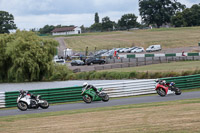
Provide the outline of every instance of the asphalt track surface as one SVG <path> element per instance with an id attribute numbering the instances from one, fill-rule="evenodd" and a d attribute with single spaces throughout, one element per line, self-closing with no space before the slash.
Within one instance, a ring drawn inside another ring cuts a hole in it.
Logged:
<path id="1" fill-rule="evenodd" d="M 187 92 L 183 93 L 180 95 L 171 94 L 164 96 L 166 97 L 161 97 L 157 95 L 149 96 L 135 97 L 116 99 L 111 99 L 110 101 L 106 102 L 99 101 L 88 104 L 87 104 L 83 102 L 71 104 L 66 104 L 50 106 L 48 109 L 32 109 L 25 111 L 21 111 L 17 109 L 0 109 L 0 116 L 8 116 L 17 115 L 32 114 L 36 113 L 53 112 L 60 111 L 71 110 L 86 109 L 91 108 L 106 107 L 120 105 L 136 104 L 145 103 L 159 102 L 170 101 L 187 99 L 200 98 L 200 91 L 197 91 L 193 92 Z"/>

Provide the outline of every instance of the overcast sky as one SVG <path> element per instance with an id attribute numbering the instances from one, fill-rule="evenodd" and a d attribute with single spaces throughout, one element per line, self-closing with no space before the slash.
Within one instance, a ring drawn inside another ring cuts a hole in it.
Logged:
<path id="1" fill-rule="evenodd" d="M 134 13 L 138 18 L 139 23 L 140 21 L 138 6 L 138 0 L 0 0 L 0 10 L 6 11 L 14 15 L 15 22 L 18 28 L 21 29 L 42 28 L 45 24 L 52 25 L 59 25 L 57 24 L 66 25 L 72 25 L 79 26 L 83 25 L 87 27 L 94 23 L 94 16 L 95 12 L 99 12 L 100 22 L 103 17 L 107 16 L 111 19 L 109 20 L 117 22 L 120 19 L 122 15 L 129 13 Z M 200 3 L 200 0 L 177 0 L 188 7 L 191 7 L 191 5 Z"/>

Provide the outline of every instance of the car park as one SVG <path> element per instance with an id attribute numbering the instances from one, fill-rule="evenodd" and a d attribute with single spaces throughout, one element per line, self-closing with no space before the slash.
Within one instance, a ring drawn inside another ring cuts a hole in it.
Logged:
<path id="1" fill-rule="evenodd" d="M 140 47 L 138 47 L 136 48 L 132 50 L 131 49 L 131 53 L 135 53 L 144 52 L 144 48 Z"/>
<path id="2" fill-rule="evenodd" d="M 71 66 L 76 66 L 85 65 L 85 63 L 81 60 L 72 60 L 71 62 Z"/>
<path id="3" fill-rule="evenodd" d="M 146 50 L 146 52 L 151 52 L 158 51 L 162 49 L 161 46 L 162 45 L 153 45 L 149 46 Z"/>
<path id="4" fill-rule="evenodd" d="M 105 60 L 100 58 L 98 58 L 92 57 L 94 58 L 90 58 L 86 59 L 86 60 L 85 64 L 89 65 L 94 64 L 104 64 L 105 62 Z"/>

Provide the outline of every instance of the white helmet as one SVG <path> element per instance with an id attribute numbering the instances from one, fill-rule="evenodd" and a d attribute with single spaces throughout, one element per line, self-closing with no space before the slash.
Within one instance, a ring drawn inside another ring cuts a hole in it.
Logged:
<path id="1" fill-rule="evenodd" d="M 87 81 L 86 83 L 85 81 L 83 84 L 83 87 L 87 87 L 88 85 Z"/>

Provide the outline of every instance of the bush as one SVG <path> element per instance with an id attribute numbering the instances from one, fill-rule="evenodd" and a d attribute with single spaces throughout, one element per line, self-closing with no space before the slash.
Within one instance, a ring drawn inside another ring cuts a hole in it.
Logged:
<path id="1" fill-rule="evenodd" d="M 50 80 L 64 80 L 71 79 L 69 78 L 75 79 L 75 76 L 72 75 L 74 75 L 70 69 L 69 69 L 64 65 L 58 64 L 54 64 L 53 69 L 52 67 L 53 71 L 51 77 L 50 75 Z"/>

